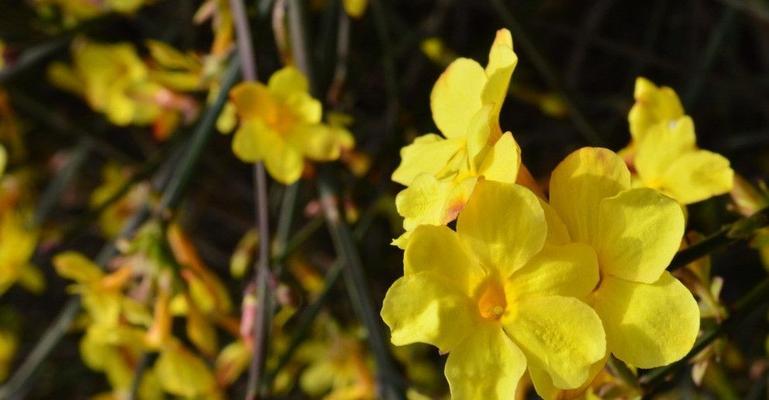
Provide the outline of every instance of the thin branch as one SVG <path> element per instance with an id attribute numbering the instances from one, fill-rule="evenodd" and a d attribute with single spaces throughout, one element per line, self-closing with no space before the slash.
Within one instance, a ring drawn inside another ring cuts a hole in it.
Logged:
<path id="1" fill-rule="evenodd" d="M 341 216 L 337 206 L 337 197 L 336 192 L 331 183 L 331 178 L 326 171 L 321 171 L 318 180 L 320 195 L 320 200 L 336 252 L 344 267 L 343 271 L 346 287 L 352 303 L 354 310 L 366 329 L 368 342 L 373 354 L 377 369 L 380 394 L 381 398 L 405 399 L 405 395 L 399 381 L 383 331 L 382 325 L 369 296 L 369 288 L 364 277 L 362 262 L 348 226 Z"/>
<path id="2" fill-rule="evenodd" d="M 550 87 L 560 95 L 564 104 L 568 110 L 568 114 L 574 125 L 589 144 L 597 146 L 603 146 L 605 141 L 590 123 L 577 105 L 572 96 L 563 85 L 554 68 L 540 52 L 539 50 L 529 37 L 521 24 L 505 6 L 501 0 L 489 0 L 502 21 L 509 27 L 516 43 L 526 52 L 527 58 L 533 65 Z"/>
<path id="3" fill-rule="evenodd" d="M 769 207 L 757 211 L 752 216 L 742 218 L 729 225 L 724 227 L 697 243 L 683 250 L 676 254 L 667 270 L 672 271 L 683 267 L 696 260 L 721 248 L 749 238 L 753 236 L 756 230 L 769 226 Z"/>
<path id="4" fill-rule="evenodd" d="M 253 283 L 258 297 L 256 314 L 253 330 L 253 355 L 249 369 L 246 396 L 247 400 L 256 398 L 264 367 L 266 352 L 266 345 L 269 332 L 270 318 L 271 313 L 268 309 L 271 301 L 270 288 L 268 284 L 270 253 L 270 239 L 267 200 L 267 183 L 265 171 L 262 162 L 256 162 L 253 171 L 255 186 L 256 223 L 259 233 L 259 253 Z M 238 51 L 242 65 L 244 80 L 249 81 L 257 81 L 257 69 L 248 18 L 243 0 L 230 0 L 230 7 L 234 18 Z"/>

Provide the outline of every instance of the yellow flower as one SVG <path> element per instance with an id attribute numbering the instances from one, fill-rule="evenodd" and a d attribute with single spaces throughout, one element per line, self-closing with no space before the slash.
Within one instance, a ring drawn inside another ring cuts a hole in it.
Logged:
<path id="1" fill-rule="evenodd" d="M 498 31 L 489 54 L 489 61 L 485 69 L 472 59 L 460 58 L 451 63 L 435 84 L 431 94 L 431 106 L 434 122 L 444 136 L 429 134 L 419 137 L 410 145 L 403 148 L 401 152 L 402 162 L 392 175 L 393 180 L 408 187 L 399 193 L 396 202 L 399 213 L 403 216 L 406 233 L 395 242 L 400 246 L 405 246 L 408 235 L 417 226 L 425 224 L 442 225 L 454 220 L 468 199 L 478 177 L 500 182 L 515 182 L 521 162 L 520 150 L 511 133 L 502 133 L 498 120 L 500 110 L 506 94 L 510 78 L 517 62 L 517 57 L 513 50 L 511 33 L 504 29 Z"/>
<path id="2" fill-rule="evenodd" d="M 126 307 L 136 308 L 125 303 L 135 303 L 122 293 L 122 289 L 130 282 L 133 273 L 131 267 L 122 267 L 114 272 L 108 274 L 90 260 L 81 254 L 73 251 L 69 251 L 55 255 L 53 262 L 57 274 L 65 278 L 75 281 L 75 283 L 69 287 L 69 291 L 80 295 L 85 309 L 95 324 L 111 327 L 118 325 L 121 315 Z"/>
<path id="3" fill-rule="evenodd" d="M 453 399 L 492 399 L 511 398 L 521 377 L 526 369 L 558 388 L 567 389 L 579 387 L 589 378 L 590 366 L 604 357 L 606 349 L 601 320 L 589 306 L 577 299 L 588 295 L 598 283 L 598 271 L 595 253 L 584 244 L 556 245 L 557 235 L 548 237 L 547 216 L 538 198 L 527 189 L 515 184 L 481 181 L 465 208 L 459 215 L 456 232 L 445 226 L 420 226 L 413 233 L 404 254 L 404 276 L 396 281 L 388 291 L 383 304 L 382 317 L 392 331 L 391 340 L 396 346 L 419 342 L 435 345 L 443 353 L 449 353 L 445 371 Z"/>
<path id="4" fill-rule="evenodd" d="M 89 105 L 96 111 L 105 113 L 109 120 L 118 126 L 155 124 L 156 136 L 162 139 L 166 137 L 178 121 L 180 111 L 189 117 L 195 113 L 197 107 L 192 99 L 174 92 L 154 78 L 172 79 L 165 75 L 159 75 L 148 67 L 138 55 L 133 45 L 129 43 L 102 44 L 80 39 L 74 42 L 72 49 L 73 66 L 57 62 L 51 65 L 48 70 L 49 79 L 57 86 L 85 98 Z M 161 47 L 154 42 L 150 46 L 156 57 L 168 56 L 168 47 Z"/>
<path id="5" fill-rule="evenodd" d="M 283 184 L 291 184 L 300 178 L 303 168 L 303 158 L 319 161 L 329 161 L 338 159 L 343 148 L 350 146 L 353 137 L 344 129 L 333 128 L 321 122 L 322 107 L 320 102 L 310 95 L 307 79 L 300 71 L 290 65 L 278 71 L 271 76 L 267 85 L 256 82 L 244 82 L 232 89 L 231 98 L 240 118 L 240 127 L 236 132 L 232 144 L 233 152 L 242 160 L 248 162 L 262 161 L 272 177 Z"/>
<path id="6" fill-rule="evenodd" d="M 99 227 L 106 236 L 113 238 L 119 234 L 128 218 L 145 203 L 149 195 L 149 188 L 147 184 L 139 183 L 133 185 L 121 197 L 108 207 L 101 211 L 99 218 Z M 125 169 L 114 163 L 107 163 L 102 169 L 102 184 L 93 191 L 88 202 L 92 208 L 97 208 L 118 194 L 128 182 L 130 177 Z"/>
<path id="7" fill-rule="evenodd" d="M 133 14 L 145 4 L 150 2 L 150 0 L 103 0 L 99 1 L 85 0 L 36 0 L 32 2 L 37 6 L 40 11 L 46 11 L 43 7 L 57 7 L 59 12 L 62 16 L 64 25 L 68 26 L 76 24 L 77 22 L 89 19 L 112 12 L 124 14 Z"/>
<path id="8" fill-rule="evenodd" d="M 325 338 L 315 338 L 302 346 L 297 355 L 300 360 L 306 361 L 308 365 L 299 378 L 300 387 L 305 392 L 315 398 L 323 398 L 329 400 L 360 400 L 376 398 L 376 388 L 370 359 L 360 338 L 355 332 L 346 332 L 342 330 L 332 321 L 324 321 Z"/>
<path id="9" fill-rule="evenodd" d="M 697 148 L 693 122 L 690 117 L 685 116 L 655 125 L 647 130 L 644 137 L 637 145 L 634 161 L 634 165 L 640 180 L 644 186 L 660 190 L 683 204 L 689 204 L 704 200 L 716 195 L 727 193 L 733 188 L 734 173 L 728 160 L 719 154 Z"/>
<path id="10" fill-rule="evenodd" d="M 0 329 L 0 381 L 5 381 L 12 366 L 18 345 L 18 337 L 16 333 L 6 329 Z"/>
<path id="11" fill-rule="evenodd" d="M 362 17 L 365 12 L 368 5 L 368 0 L 343 0 L 342 4 L 346 13 L 353 18 L 358 18 Z"/>
<path id="12" fill-rule="evenodd" d="M 18 283 L 31 292 L 38 293 L 42 291 L 45 285 L 44 278 L 40 271 L 30 262 L 36 248 L 39 234 L 37 230 L 29 227 L 32 222 L 28 212 L 21 210 L 8 209 L 0 217 L 0 295 L 9 289 L 11 285 Z"/>
<path id="13" fill-rule="evenodd" d="M 647 188 L 631 188 L 631 175 L 623 160 L 610 150 L 598 148 L 583 148 L 571 154 L 559 164 L 552 174 L 550 185 L 550 199 L 552 206 L 560 216 L 572 241 L 592 246 L 598 257 L 601 281 L 589 300 L 603 322 L 606 333 L 607 349 L 618 358 L 635 367 L 651 368 L 669 364 L 683 357 L 691 348 L 698 334 L 700 315 L 697 303 L 686 287 L 665 270 L 681 244 L 685 223 L 683 211 L 674 200 L 655 190 Z"/>
<path id="14" fill-rule="evenodd" d="M 683 107 L 677 95 L 673 89 L 667 86 L 659 87 L 647 79 L 641 77 L 637 77 L 635 85 L 634 96 L 635 102 L 630 111 L 628 117 L 632 140 L 635 142 L 642 140 L 649 128 L 660 123 L 667 122 L 672 119 L 678 119 L 684 115 Z"/>
<path id="15" fill-rule="evenodd" d="M 623 154 L 634 166 L 640 182 L 643 186 L 657 189 L 672 197 L 682 204 L 690 204 L 729 192 L 733 185 L 734 174 L 727 159 L 721 155 L 697 148 L 694 125 L 690 117 L 683 115 L 683 109 L 676 93 L 669 87 L 658 87 L 644 78 L 637 78 L 635 94 L 636 102 L 629 114 L 629 118 L 632 141 Z"/>

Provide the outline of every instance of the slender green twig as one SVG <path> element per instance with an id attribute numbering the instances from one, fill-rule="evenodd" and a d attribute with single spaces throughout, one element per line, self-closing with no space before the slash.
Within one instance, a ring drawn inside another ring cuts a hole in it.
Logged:
<path id="1" fill-rule="evenodd" d="M 694 261 L 718 249 L 752 237 L 755 231 L 764 227 L 769 226 L 769 208 L 765 208 L 758 211 L 751 216 L 742 218 L 710 235 L 701 241 L 677 253 L 667 270 L 672 271 L 685 266 Z"/>
<path id="2" fill-rule="evenodd" d="M 638 387 L 637 377 L 629 367 L 624 363 L 616 358 L 611 354 L 608 359 L 607 364 L 609 368 L 615 376 L 619 377 L 624 383 L 632 387 Z"/>
<path id="3" fill-rule="evenodd" d="M 405 399 L 405 395 L 402 389 L 398 384 L 397 374 L 383 333 L 381 324 L 368 295 L 368 287 L 366 283 L 360 258 L 349 228 L 345 221 L 341 218 L 336 202 L 338 197 L 332 183 L 331 177 L 325 168 L 319 167 L 318 182 L 321 206 L 329 229 L 336 252 L 343 266 L 342 273 L 345 279 L 346 287 L 357 315 L 367 330 L 367 337 L 377 368 L 378 381 L 380 382 L 381 398 Z M 291 28 L 295 38 L 301 38 L 301 42 L 292 44 L 293 51 L 303 53 L 294 59 L 309 61 L 308 48 L 303 24 L 301 20 L 302 10 L 289 11 L 289 16 L 294 15 L 291 21 Z M 292 0 L 289 6 L 298 8 L 302 5 L 300 1 Z M 311 67 L 306 65 L 304 73 Z"/>
<path id="4" fill-rule="evenodd" d="M 333 289 L 341 275 L 344 265 L 340 259 L 337 259 L 328 270 L 325 276 L 324 285 L 320 292 L 313 302 L 303 311 L 297 320 L 296 327 L 289 343 L 284 352 L 280 356 L 274 368 L 266 373 L 265 380 L 266 384 L 272 382 L 277 375 L 282 369 L 292 358 L 295 352 L 306 336 L 314 321 L 319 314 L 325 304 L 329 299 Z M 376 205 L 369 208 L 364 215 L 358 222 L 353 232 L 353 236 L 356 241 L 360 241 L 365 233 L 371 225 L 376 211 Z"/>
<path id="5" fill-rule="evenodd" d="M 319 175 L 318 182 L 320 194 L 320 200 L 335 249 L 344 267 L 343 271 L 346 287 L 352 303 L 354 310 L 366 329 L 368 342 L 373 354 L 377 369 L 378 380 L 381 384 L 380 388 L 382 398 L 405 399 L 405 395 L 399 384 L 398 376 L 391 357 L 388 345 L 382 330 L 382 325 L 369 297 L 369 289 L 364 276 L 362 262 L 348 226 L 341 216 L 337 207 L 337 196 L 329 174 L 322 170 Z"/>
<path id="6" fill-rule="evenodd" d="M 246 399 L 255 399 L 258 393 L 262 372 L 264 367 L 270 312 L 265 312 L 270 301 L 270 288 L 268 283 L 270 254 L 269 237 L 269 226 L 267 200 L 267 184 L 265 171 L 262 162 L 256 162 L 253 171 L 255 185 L 256 221 L 259 233 L 259 252 L 254 279 L 254 287 L 258 296 L 255 323 L 253 330 L 253 354 L 248 376 Z M 243 0 L 230 0 L 230 7 L 234 18 L 238 51 L 243 71 L 244 81 L 257 81 L 257 70 L 248 18 Z"/>
<path id="7" fill-rule="evenodd" d="M 344 265 L 340 260 L 336 260 L 331 266 L 325 276 L 324 281 L 324 285 L 316 298 L 302 313 L 298 318 L 296 324 L 295 333 L 291 338 L 289 343 L 283 353 L 281 353 L 274 368 L 266 373 L 264 381 L 267 384 L 272 383 L 278 374 L 292 358 L 299 346 L 305 339 L 313 323 L 326 303 L 329 299 L 333 288 L 337 282 L 343 271 Z"/>
<path id="8" fill-rule="evenodd" d="M 36 209 L 34 221 L 34 225 L 40 225 L 44 222 L 59 200 L 63 192 L 85 163 L 92 149 L 92 145 L 90 141 L 86 140 L 81 140 L 72 152 L 69 160 L 65 167 L 60 170 L 59 172 L 43 193 Z"/>
<path id="9" fill-rule="evenodd" d="M 303 226 L 288 240 L 282 240 L 285 244 L 282 246 L 276 246 L 274 254 L 272 258 L 272 263 L 278 265 L 284 262 L 287 258 L 290 255 L 313 234 L 322 226 L 324 222 L 323 217 L 319 215 L 313 218 Z M 276 270 L 275 274 L 279 276 L 281 271 Z M 276 233 L 276 240 L 278 236 Z"/>
<path id="10" fill-rule="evenodd" d="M 47 105 L 34 99 L 22 90 L 13 90 L 10 97 L 13 104 L 20 111 L 29 114 L 34 117 L 34 121 L 41 122 L 53 132 L 83 141 L 90 142 L 94 150 L 112 159 L 123 162 L 127 162 L 134 161 L 123 150 L 104 140 L 96 134 L 75 124 L 71 123 L 68 119 L 51 110 Z"/>
<path id="11" fill-rule="evenodd" d="M 589 122 L 575 102 L 572 96 L 563 85 L 555 70 L 546 58 L 542 55 L 537 47 L 531 40 L 521 24 L 505 6 L 501 0 L 489 0 L 500 18 L 510 29 L 513 35 L 515 41 L 526 53 L 527 57 L 542 77 L 553 90 L 559 93 L 565 105 L 568 110 L 568 114 L 575 126 L 589 144 L 599 146 L 605 145 L 605 141 L 596 130 Z"/>
<path id="12" fill-rule="evenodd" d="M 150 354 L 142 354 L 135 368 L 128 394 L 126 400 L 133 400 L 137 398 L 140 390 L 142 379 L 144 373 L 152 362 L 152 358 Z"/>
<path id="13" fill-rule="evenodd" d="M 70 41 L 73 35 L 67 34 L 65 36 L 42 43 L 23 52 L 20 58 L 15 63 L 8 67 L 0 70 L 0 85 L 7 83 L 17 75 L 22 72 L 44 60 L 50 55 L 66 46 Z"/>
<path id="14" fill-rule="evenodd" d="M 702 57 L 698 56 L 696 60 L 696 69 L 682 97 L 683 104 L 688 109 L 693 106 L 702 89 L 707 74 L 711 68 L 727 35 L 737 16 L 737 10 L 732 7 L 726 7 L 718 23 L 710 35 Z"/>
<path id="15" fill-rule="evenodd" d="M 201 157 L 203 150 L 213 134 L 216 121 L 228 98 L 229 89 L 234 85 L 239 76 L 240 66 L 237 57 L 234 57 L 224 75 L 218 95 L 198 125 L 190 140 L 189 146 L 178 165 L 180 173 L 169 185 L 164 192 L 158 208 L 159 212 L 164 213 L 179 202 L 184 192 L 187 187 Z"/>

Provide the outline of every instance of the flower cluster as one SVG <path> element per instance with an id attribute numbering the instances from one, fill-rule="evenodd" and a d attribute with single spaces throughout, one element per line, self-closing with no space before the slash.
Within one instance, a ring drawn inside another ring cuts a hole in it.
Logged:
<path id="1" fill-rule="evenodd" d="M 88 1 L 52 0 L 31 0 L 39 14 L 45 17 L 51 17 L 58 16 L 65 27 L 72 26 L 82 21 L 113 13 L 128 15 L 133 14 L 146 4 L 151 2 L 151 0 L 110 0 Z"/>
<path id="2" fill-rule="evenodd" d="M 584 388 L 599 374 L 610 355 L 638 369 L 660 367 L 681 359 L 692 347 L 700 328 L 700 310 L 692 293 L 666 269 L 681 246 L 687 221 L 682 206 L 730 191 L 733 177 L 727 159 L 696 147 L 692 120 L 685 115 L 673 90 L 658 87 L 639 77 L 635 103 L 629 117 L 633 141 L 620 155 L 604 148 L 582 148 L 567 156 L 551 173 L 547 197 L 536 187 L 521 162 L 520 150 L 513 137 L 499 128 L 498 116 L 516 59 L 509 31 L 498 31 L 486 68 L 462 57 L 451 64 L 436 83 L 430 98 L 434 121 L 444 136 L 424 135 L 402 150 L 402 161 L 392 179 L 407 186 L 395 199 L 407 232 L 395 242 L 404 249 L 404 274 L 387 292 L 380 314 L 391 330 L 393 344 L 429 343 L 448 355 L 445 372 L 454 399 L 511 398 L 526 370 L 538 393 L 546 399 L 558 398 L 563 391 Z M 445 226 L 456 219 L 456 229 Z"/>
<path id="3" fill-rule="evenodd" d="M 281 69 L 273 74 L 266 85 L 256 82 L 241 83 L 231 90 L 231 98 L 240 120 L 240 125 L 233 138 L 232 149 L 236 156 L 245 162 L 263 162 L 271 177 L 284 184 L 295 183 L 301 176 L 306 158 L 316 161 L 331 161 L 339 158 L 342 151 L 354 147 L 354 140 L 350 132 L 338 125 L 322 122 L 322 104 L 309 94 L 309 85 L 306 77 L 296 68 L 289 66 Z"/>
<path id="4" fill-rule="evenodd" d="M 191 121 L 197 113 L 198 106 L 194 99 L 182 92 L 200 89 L 203 83 L 201 62 L 194 56 L 182 53 L 160 42 L 149 41 L 147 45 L 151 56 L 149 61 L 140 58 L 135 47 L 129 43 L 106 44 L 80 39 L 74 42 L 72 48 L 72 66 L 57 61 L 49 67 L 48 74 L 50 80 L 57 86 L 72 93 L 83 97 L 92 109 L 105 114 L 109 121 L 119 126 L 126 126 L 131 124 L 143 126 L 152 125 L 156 138 L 165 139 L 181 121 Z"/>
<path id="5" fill-rule="evenodd" d="M 634 166 L 637 179 L 641 185 L 660 190 L 682 204 L 689 204 L 701 201 L 716 195 L 727 193 L 732 189 L 734 174 L 727 159 L 720 155 L 697 147 L 694 124 L 691 118 L 685 114 L 681 103 L 675 91 L 668 87 L 658 87 L 645 78 L 637 78 L 635 89 L 635 102 L 628 115 L 632 140 L 630 144 L 621 152 L 629 164 Z"/>
<path id="6" fill-rule="evenodd" d="M 69 290 L 81 296 L 85 313 L 83 320 L 85 332 L 80 342 L 80 351 L 85 364 L 91 369 L 102 372 L 107 376 L 114 396 L 121 397 L 130 394 L 134 373 L 144 356 L 154 353 L 159 355 L 138 384 L 141 398 L 163 398 L 163 393 L 188 398 L 199 397 L 220 398 L 222 388 L 231 382 L 218 381 L 205 359 L 220 357 L 217 328 L 237 334 L 238 329 L 226 288 L 216 275 L 202 262 L 183 232 L 175 225 L 170 228 L 166 238 L 156 222 L 149 222 L 141 228 L 134 239 L 123 246 L 123 256 L 114 259 L 107 271 L 79 253 L 70 251 L 58 254 L 53 261 L 57 274 L 74 282 Z M 172 331 L 175 318 L 183 319 L 186 335 L 182 336 Z"/>

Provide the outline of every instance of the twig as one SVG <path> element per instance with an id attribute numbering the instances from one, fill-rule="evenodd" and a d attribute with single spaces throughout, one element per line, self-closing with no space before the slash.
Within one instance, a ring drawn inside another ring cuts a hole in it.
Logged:
<path id="1" fill-rule="evenodd" d="M 270 384 L 282 369 L 292 358 L 299 346 L 306 336 L 313 323 L 325 304 L 330 298 L 331 290 L 336 284 L 341 275 L 344 265 L 338 258 L 328 270 L 325 276 L 324 285 L 317 297 L 302 313 L 298 318 L 297 324 L 294 334 L 285 350 L 280 356 L 274 368 L 267 373 L 264 381 Z M 356 242 L 360 241 L 371 225 L 376 214 L 376 204 L 368 209 L 364 216 L 360 218 L 353 232 L 353 236 Z"/>
<path id="2" fill-rule="evenodd" d="M 375 360 L 382 398 L 405 399 L 405 394 L 398 383 L 397 374 L 382 329 L 381 323 L 369 297 L 369 289 L 364 277 L 362 263 L 349 228 L 341 216 L 337 207 L 337 197 L 336 192 L 331 183 L 331 177 L 323 169 L 319 175 L 318 182 L 320 194 L 320 200 L 335 249 L 344 267 L 343 271 L 346 287 L 354 309 L 367 331 L 367 339 Z"/>
<path id="3" fill-rule="evenodd" d="M 187 187 L 201 157 L 202 152 L 212 135 L 215 123 L 228 98 L 228 92 L 239 77 L 240 65 L 237 57 L 233 57 L 223 78 L 219 92 L 214 102 L 209 108 L 198 125 L 189 142 L 189 147 L 179 162 L 178 167 L 181 172 L 169 185 L 164 192 L 158 208 L 158 212 L 165 213 L 178 204 L 184 192 Z"/>
<path id="4" fill-rule="evenodd" d="M 527 57 L 549 86 L 561 96 L 564 104 L 568 110 L 568 114 L 575 126 L 589 144 L 597 146 L 601 146 L 605 145 L 605 141 L 588 121 L 570 94 L 564 87 L 554 69 L 541 53 L 531 40 L 519 22 L 513 15 L 504 5 L 501 0 L 489 0 L 502 21 L 509 27 L 513 35 L 515 42 L 527 53 Z"/>
<path id="5" fill-rule="evenodd" d="M 345 279 L 347 290 L 357 315 L 367 330 L 367 338 L 374 357 L 377 368 L 380 394 L 381 398 L 405 399 L 405 395 L 402 389 L 397 383 L 397 375 L 382 330 L 381 324 L 368 295 L 368 288 L 363 273 L 361 261 L 348 226 L 341 218 L 336 203 L 337 197 L 336 192 L 331 183 L 332 179 L 324 167 L 319 167 L 318 182 L 321 206 L 329 229 L 336 252 L 343 266 L 342 272 Z M 293 37 L 303 39 L 300 43 L 291 43 L 295 52 L 304 53 L 295 55 L 295 60 L 309 60 L 304 27 L 301 20 L 302 10 L 298 10 L 289 10 L 289 16 L 294 15 L 291 21 Z M 289 7 L 301 8 L 301 1 L 292 0 Z"/>
<path id="6" fill-rule="evenodd" d="M 709 37 L 708 42 L 704 50 L 704 54 L 696 59 L 696 70 L 685 91 L 682 97 L 682 101 L 686 109 L 691 108 L 694 104 L 695 99 L 698 97 L 702 89 L 704 81 L 715 60 L 720 48 L 724 43 L 726 37 L 737 16 L 737 10 L 733 7 L 727 7 L 720 20 Z"/>
<path id="7" fill-rule="evenodd" d="M 692 246 L 685 249 L 676 254 L 667 270 L 672 271 L 681 268 L 698 259 L 718 249 L 751 237 L 757 229 L 769 226 L 769 207 L 760 210 L 748 217 L 741 218 L 730 225 L 726 226 Z"/>
<path id="8" fill-rule="evenodd" d="M 50 55 L 66 46 L 72 39 L 72 34 L 67 34 L 62 37 L 43 43 L 24 51 L 19 59 L 13 64 L 7 68 L 0 70 L 0 85 L 7 83 L 20 73 L 44 60 Z"/>
<path id="9" fill-rule="evenodd" d="M 37 206 L 33 223 L 38 226 L 42 225 L 59 200 L 63 192 L 77 173 L 87 160 L 93 146 L 90 141 L 83 139 L 78 144 L 72 152 L 67 164 L 59 172 L 43 193 Z"/>
<path id="10" fill-rule="evenodd" d="M 270 312 L 265 312 L 271 299 L 270 288 L 268 284 L 270 255 L 269 240 L 269 227 L 267 201 L 267 184 L 265 172 L 262 162 L 256 162 L 253 171 L 255 184 L 256 222 L 259 233 L 259 252 L 254 279 L 254 286 L 258 296 L 256 317 L 254 321 L 253 336 L 253 355 L 249 369 L 246 396 L 247 400 L 256 398 L 258 392 L 265 361 L 266 349 Z M 243 0 L 230 0 L 230 7 L 234 18 L 237 42 L 237 47 L 242 65 L 244 81 L 257 81 L 257 69 L 251 37 L 251 31 Z"/>

